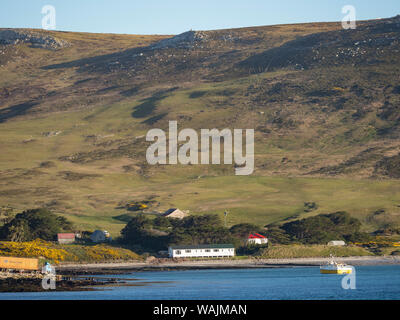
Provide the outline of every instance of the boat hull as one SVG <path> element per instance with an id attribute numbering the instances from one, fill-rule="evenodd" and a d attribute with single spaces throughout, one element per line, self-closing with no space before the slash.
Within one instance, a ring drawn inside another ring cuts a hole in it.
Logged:
<path id="1" fill-rule="evenodd" d="M 334 269 L 330 270 L 326 269 L 320 269 L 320 273 L 323 274 L 350 274 L 352 273 L 352 269 L 351 268 L 347 268 L 345 269 Z"/>

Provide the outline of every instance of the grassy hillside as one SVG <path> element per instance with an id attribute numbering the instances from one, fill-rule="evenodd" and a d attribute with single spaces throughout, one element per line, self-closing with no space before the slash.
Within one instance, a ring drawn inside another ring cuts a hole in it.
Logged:
<path id="1" fill-rule="evenodd" d="M 400 223 L 399 140 L 400 129 L 399 46 L 400 23 L 398 18 L 360 22 L 356 31 L 342 31 L 340 23 L 318 23 L 274 26 L 187 33 L 179 37 L 72 33 L 34 30 L 19 30 L 44 35 L 65 41 L 68 45 L 57 50 L 33 47 L 28 43 L 0 46 L 0 71 L 0 204 L 13 206 L 16 211 L 45 205 L 60 214 L 66 215 L 82 229 L 105 228 L 116 236 L 126 223 L 118 217 L 129 213 L 123 205 L 132 200 L 155 200 L 151 210 L 161 211 L 175 206 L 195 214 L 207 212 L 222 214 L 225 209 L 229 210 L 228 223 L 253 222 L 260 225 L 327 212 L 345 210 L 362 220 L 366 231 Z M 148 166 L 145 158 L 146 142 L 144 136 L 151 127 L 167 129 L 169 120 L 178 120 L 178 128 L 255 128 L 255 173 L 247 177 L 234 176 L 234 167 L 229 165 L 193 166 Z M 309 213 L 305 207 L 305 202 L 316 202 L 317 209 Z"/>
<path id="2" fill-rule="evenodd" d="M 366 249 L 359 247 L 354 246 L 340 247 L 335 247 L 323 245 L 313 245 L 309 246 L 299 245 L 278 245 L 264 250 L 264 252 L 261 256 L 262 258 L 273 259 L 297 258 L 328 257 L 332 255 L 337 257 L 360 256 L 368 256 L 373 254 Z"/>

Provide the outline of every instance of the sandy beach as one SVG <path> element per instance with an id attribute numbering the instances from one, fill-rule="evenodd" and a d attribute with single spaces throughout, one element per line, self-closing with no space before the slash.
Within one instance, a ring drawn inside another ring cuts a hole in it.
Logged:
<path id="1" fill-rule="evenodd" d="M 232 259 L 210 260 L 187 260 L 183 261 L 164 259 L 157 259 L 147 262 L 132 261 L 132 262 L 101 263 L 91 264 L 62 264 L 56 267 L 59 272 L 93 273 L 97 272 L 102 273 L 111 273 L 114 271 L 147 271 L 174 270 L 197 269 L 214 269 L 237 268 L 263 268 L 284 267 L 307 266 L 318 266 L 327 262 L 330 258 L 292 258 L 288 259 L 250 259 L 236 260 Z M 392 256 L 361 256 L 359 257 L 347 257 L 335 258 L 339 262 L 343 262 L 354 266 L 367 265 L 377 265 L 400 264 L 400 257 Z"/>

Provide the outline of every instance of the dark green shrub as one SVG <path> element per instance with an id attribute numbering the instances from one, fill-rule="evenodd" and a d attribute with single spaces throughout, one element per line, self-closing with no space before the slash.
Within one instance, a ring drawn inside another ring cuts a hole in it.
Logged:
<path id="1" fill-rule="evenodd" d="M 57 233 L 68 231 L 72 231 L 72 224 L 65 218 L 54 214 L 47 209 L 43 208 L 38 209 L 31 209 L 18 214 L 8 223 L 3 226 L 0 230 L 0 235 L 2 239 L 13 241 L 30 241 L 38 238 L 49 241 L 56 240 Z"/>

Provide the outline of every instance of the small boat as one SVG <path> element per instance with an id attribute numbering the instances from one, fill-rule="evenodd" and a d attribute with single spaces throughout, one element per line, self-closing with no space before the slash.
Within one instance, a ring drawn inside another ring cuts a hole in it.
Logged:
<path id="1" fill-rule="evenodd" d="M 321 265 L 320 268 L 320 273 L 323 274 L 351 274 L 353 270 L 353 266 L 348 265 L 341 263 L 337 263 L 334 259 L 332 255 L 331 256 L 331 260 L 325 265 Z"/>

